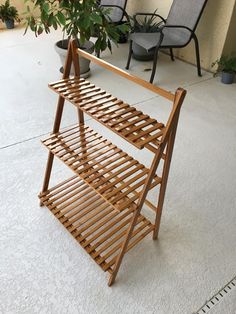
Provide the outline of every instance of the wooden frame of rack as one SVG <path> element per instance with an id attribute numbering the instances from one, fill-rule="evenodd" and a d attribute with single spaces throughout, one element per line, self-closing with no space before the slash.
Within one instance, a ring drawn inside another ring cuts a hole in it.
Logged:
<path id="1" fill-rule="evenodd" d="M 187 92 L 180 88 L 174 94 L 153 85 L 87 53 L 77 48 L 75 42 L 71 40 L 69 47 L 62 80 L 49 84 L 49 87 L 59 95 L 53 130 L 48 138 L 42 141 L 49 151 L 42 191 L 39 195 L 41 205 L 47 206 L 50 210 L 101 268 L 110 273 L 109 286 L 114 282 L 125 253 L 152 231 L 154 240 L 158 235 L 167 182 L 181 105 Z M 166 125 L 155 120 L 146 115 L 80 77 L 78 54 L 123 77 L 154 92 L 172 102 L 173 106 Z M 84 113 L 89 115 L 139 149 L 149 149 L 154 155 L 150 170 L 84 124 Z M 54 156 L 58 157 L 62 161 L 74 172 L 74 176 L 49 189 L 49 184 Z M 60 126 L 65 100 L 69 100 L 78 110 L 79 123 L 71 128 L 60 130 Z M 144 202 L 155 211 L 155 220 L 152 224 L 141 212 Z M 147 198 L 149 190 L 159 185 L 157 205 L 152 204 Z M 73 64 L 75 76 L 70 79 L 70 71 Z M 161 177 L 156 175 L 157 171 L 161 166 Z"/>

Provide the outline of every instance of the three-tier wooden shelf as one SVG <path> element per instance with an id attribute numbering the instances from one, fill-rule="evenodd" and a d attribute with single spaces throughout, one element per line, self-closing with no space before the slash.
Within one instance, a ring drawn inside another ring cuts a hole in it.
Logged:
<path id="1" fill-rule="evenodd" d="M 173 94 L 163 89 L 157 87 L 137 77 L 132 76 L 125 72 L 77 48 L 74 41 L 70 41 L 64 73 L 62 80 L 49 84 L 50 88 L 59 95 L 55 120 L 53 130 L 50 136 L 42 142 L 49 151 L 48 159 L 42 191 L 39 196 L 41 205 L 45 205 L 64 226 L 101 268 L 110 273 L 109 286 L 113 283 L 125 254 L 148 234 L 153 233 L 153 239 L 157 238 L 175 137 L 180 109 L 186 93 L 184 89 L 179 89 Z M 172 102 L 172 109 L 166 125 L 132 107 L 81 77 L 79 71 L 79 54 L 84 57 L 127 79 L 152 91 Z M 123 138 L 138 149 L 147 149 L 153 153 L 153 161 L 149 169 L 86 125 L 84 121 L 84 113 L 88 115 Z M 74 176 L 49 189 L 49 184 L 54 156 L 58 158 L 74 172 Z M 66 129 L 61 130 L 60 125 L 65 99 L 77 107 L 79 120 L 78 124 Z M 151 222 L 141 212 L 144 202 L 155 212 L 155 221 Z M 147 193 L 155 186 L 159 186 L 156 206 L 147 199 Z M 75 76 L 70 78 L 70 71 L 73 64 Z M 155 174 L 160 167 L 161 176 Z"/>

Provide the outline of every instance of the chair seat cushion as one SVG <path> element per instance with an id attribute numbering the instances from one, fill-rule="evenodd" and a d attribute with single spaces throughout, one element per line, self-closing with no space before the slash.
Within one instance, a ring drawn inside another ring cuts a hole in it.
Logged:
<path id="1" fill-rule="evenodd" d="M 163 31 L 164 37 L 160 47 L 182 46 L 186 45 L 188 41 L 190 38 L 190 33 L 188 30 L 171 28 L 164 28 Z M 130 39 L 137 44 L 144 48 L 148 51 L 154 48 L 158 45 L 160 38 L 160 34 L 159 32 L 157 33 L 133 33 L 130 35 Z"/>

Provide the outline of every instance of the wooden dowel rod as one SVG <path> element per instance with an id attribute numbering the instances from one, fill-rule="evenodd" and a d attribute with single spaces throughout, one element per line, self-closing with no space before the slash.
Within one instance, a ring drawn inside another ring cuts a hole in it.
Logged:
<path id="1" fill-rule="evenodd" d="M 136 76 L 134 76 L 119 68 L 115 66 L 111 65 L 111 64 L 92 55 L 78 48 L 78 54 L 84 57 L 85 58 L 90 60 L 96 64 L 97 64 L 123 77 L 131 81 L 160 95 L 171 101 L 174 101 L 174 94 L 152 84 Z"/>

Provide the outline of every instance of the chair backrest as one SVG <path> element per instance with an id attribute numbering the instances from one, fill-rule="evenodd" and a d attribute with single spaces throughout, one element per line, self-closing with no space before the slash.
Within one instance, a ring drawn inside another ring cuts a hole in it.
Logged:
<path id="1" fill-rule="evenodd" d="M 109 14 L 109 16 L 112 22 L 116 23 L 121 22 L 124 16 L 124 12 L 126 8 L 127 0 L 101 0 L 100 3 L 100 5 L 104 7 L 108 6 L 109 9 L 111 10 Z M 109 6 L 113 6 L 112 5 L 121 7 L 123 10 L 117 7 L 109 7 Z"/>
<path id="2" fill-rule="evenodd" d="M 203 11 L 207 2 L 207 0 L 174 0 L 170 9 L 168 16 L 166 20 L 166 24 L 173 25 L 180 25 L 185 26 L 189 28 L 194 31 L 195 31 L 196 28 Z"/>

